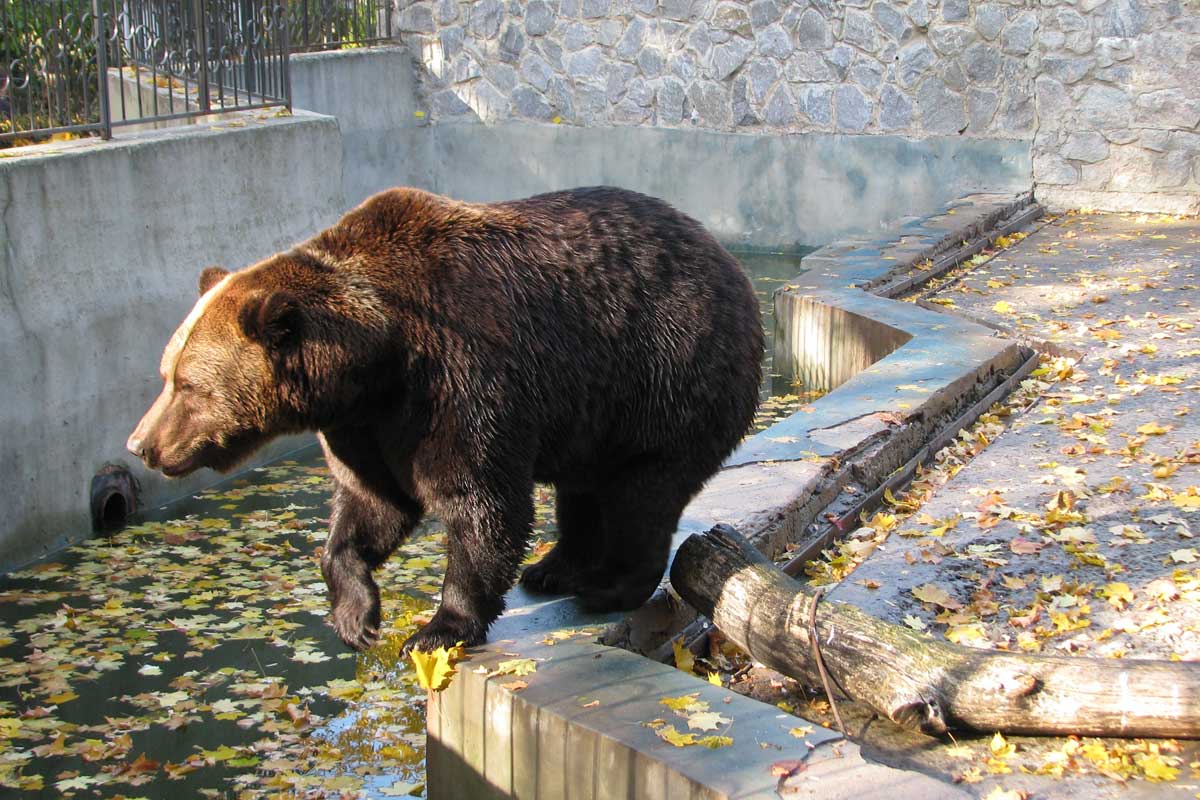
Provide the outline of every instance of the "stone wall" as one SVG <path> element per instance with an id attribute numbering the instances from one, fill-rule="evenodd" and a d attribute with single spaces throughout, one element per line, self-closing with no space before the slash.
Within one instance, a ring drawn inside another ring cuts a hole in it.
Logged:
<path id="1" fill-rule="evenodd" d="M 1034 142 L 1034 174 L 1039 196 L 1057 206 L 1091 206 L 1116 210 L 1155 210 L 1200 213 L 1200 6 L 1195 0 L 1164 2 L 1160 0 L 1079 0 L 1078 4 L 1062 3 L 1040 10 L 1035 91 L 1039 124 Z"/>
<path id="2" fill-rule="evenodd" d="M 1200 106 L 1200 4 L 1192 0 L 993 0 L 846 0 L 531 0 L 399 0 L 402 34 L 418 55 L 430 121 L 440 123 L 514 120 L 593 127 L 626 125 L 774 134 L 825 132 L 916 137 L 953 135 L 1032 142 L 1034 149 L 1033 179 L 1045 198 L 1075 204 L 1177 209 L 1197 202 Z"/>

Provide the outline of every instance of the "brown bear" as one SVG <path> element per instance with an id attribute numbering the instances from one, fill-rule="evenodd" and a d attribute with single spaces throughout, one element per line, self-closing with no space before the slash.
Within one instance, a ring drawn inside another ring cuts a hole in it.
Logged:
<path id="1" fill-rule="evenodd" d="M 536 592 L 577 594 L 590 609 L 629 610 L 643 604 L 661 580 L 681 511 L 745 434 L 757 405 L 763 337 L 756 297 L 737 263 L 700 224 L 657 199 L 610 187 L 558 192 L 510 202 L 470 204 L 407 188 L 378 193 L 314 238 L 235 273 L 211 267 L 200 275 L 201 298 L 165 348 L 159 371 L 166 386 L 129 439 L 128 450 L 171 477 L 205 467 L 228 470 L 273 436 L 317 430 L 334 481 L 330 533 L 320 562 L 331 596 L 333 626 L 346 645 L 362 649 L 374 644 L 380 627 L 380 594 L 372 575 L 429 510 L 447 525 L 449 553 L 439 610 L 405 648 L 482 642 L 516 576 L 531 533 L 534 482 L 554 484 L 560 539 L 552 551 L 521 577 Z"/>

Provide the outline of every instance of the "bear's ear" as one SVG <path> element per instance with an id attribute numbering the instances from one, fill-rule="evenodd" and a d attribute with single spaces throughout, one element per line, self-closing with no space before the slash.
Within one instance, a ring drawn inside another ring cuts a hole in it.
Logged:
<path id="1" fill-rule="evenodd" d="M 214 266 L 206 267 L 201 273 L 199 281 L 199 291 L 202 296 L 206 293 L 221 280 L 225 277 L 230 274 L 229 270 Z"/>
<path id="2" fill-rule="evenodd" d="M 299 332 L 302 320 L 300 302 L 286 291 L 260 291 L 253 294 L 245 301 L 239 312 L 239 322 L 243 331 L 248 338 L 266 346 L 278 346 Z"/>

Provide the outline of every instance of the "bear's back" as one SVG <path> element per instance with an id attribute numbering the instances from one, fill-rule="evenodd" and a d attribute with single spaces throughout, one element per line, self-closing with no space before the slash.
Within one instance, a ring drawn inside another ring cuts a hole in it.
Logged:
<path id="1" fill-rule="evenodd" d="M 461 203 L 417 190 L 397 189 L 373 197 L 311 243 L 334 259 L 363 272 L 392 306 L 401 338 L 427 350 L 425 361 L 446 371 L 431 377 L 432 391 L 461 413 L 479 415 L 481 403 L 510 412 L 509 424 L 523 425 L 562 461 L 607 450 L 624 453 L 642 447 L 680 446 L 697 436 L 718 439 L 725 450 L 749 425 L 757 399 L 763 336 L 756 298 L 738 264 L 699 224 L 659 200 L 612 187 L 592 187 L 491 204 Z"/>

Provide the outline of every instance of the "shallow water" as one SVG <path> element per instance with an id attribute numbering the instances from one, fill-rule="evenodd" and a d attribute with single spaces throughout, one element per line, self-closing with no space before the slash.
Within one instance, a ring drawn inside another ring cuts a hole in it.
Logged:
<path id="1" fill-rule="evenodd" d="M 0 787 L 27 796 L 224 797 L 424 794 L 424 694 L 397 652 L 403 640 L 431 614 L 436 604 L 444 565 L 444 529 L 430 519 L 384 567 L 378 581 L 384 592 L 384 629 L 380 645 L 364 655 L 347 652 L 326 624 L 327 598 L 316 561 L 327 532 L 328 473 L 315 446 L 264 468 L 254 469 L 192 498 L 148 513 L 142 521 L 105 538 L 92 539 L 0 580 Z M 771 293 L 798 273 L 798 256 L 740 255 L 764 304 L 764 322 L 769 338 Z M 550 489 L 537 489 L 533 560 L 543 553 L 555 536 Z M 807 401 L 784 387 L 771 391 L 767 380 L 757 430 Z"/>

